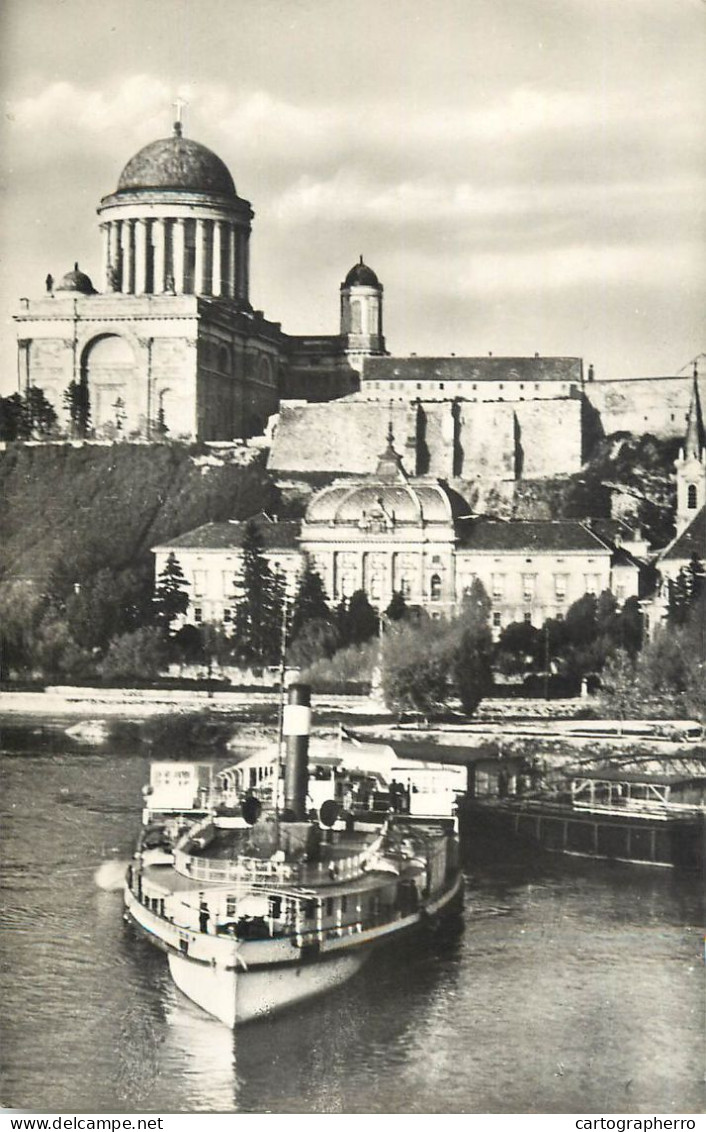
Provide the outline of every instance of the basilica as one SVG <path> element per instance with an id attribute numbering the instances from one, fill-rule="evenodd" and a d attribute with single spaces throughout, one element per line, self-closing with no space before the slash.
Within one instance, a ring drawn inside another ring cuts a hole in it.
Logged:
<path id="1" fill-rule="evenodd" d="M 260 434 L 284 396 L 326 401 L 357 389 L 362 358 L 385 353 L 382 331 L 382 289 L 374 272 L 361 261 L 350 269 L 340 288 L 341 319 L 338 335 L 293 337 L 250 304 L 249 245 L 254 213 L 249 202 L 238 195 L 232 176 L 220 158 L 203 145 L 184 136 L 178 121 L 171 136 L 148 144 L 125 164 L 115 190 L 100 201 L 98 212 L 103 254 L 102 276 L 98 289 L 77 263 L 57 283 L 48 275 L 42 297 L 21 300 L 17 316 L 19 392 L 36 385 L 61 414 L 65 392 L 71 381 L 87 388 L 92 433 L 99 438 L 231 440 Z"/>

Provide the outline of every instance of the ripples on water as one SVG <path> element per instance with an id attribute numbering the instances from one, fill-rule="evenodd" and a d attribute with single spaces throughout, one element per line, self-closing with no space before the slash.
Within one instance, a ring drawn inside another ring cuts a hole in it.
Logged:
<path id="1" fill-rule="evenodd" d="M 120 893 L 96 886 L 96 869 L 130 856 L 140 817 L 141 788 L 148 776 L 148 762 L 141 757 L 68 751 L 54 755 L 45 738 L 2 760 L 2 876 L 4 924 L 0 954 L 4 1011 L 0 1101 L 4 1106 L 49 1111 L 137 1112 L 218 1111 L 313 1113 L 697 1112 L 703 1109 L 704 1015 L 700 884 L 662 872 L 576 861 L 468 863 L 465 929 L 454 938 L 399 946 L 374 954 L 361 975 L 337 991 L 271 1021 L 259 1022 L 232 1034 L 186 1001 L 172 986 L 163 956 L 123 924 Z"/>

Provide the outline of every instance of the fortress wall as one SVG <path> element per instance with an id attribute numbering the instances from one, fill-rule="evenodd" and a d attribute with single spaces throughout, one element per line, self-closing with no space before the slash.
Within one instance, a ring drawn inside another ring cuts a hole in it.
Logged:
<path id="1" fill-rule="evenodd" d="M 606 435 L 621 431 L 631 432 L 636 434 L 651 433 L 661 437 L 680 437 L 684 435 L 692 388 L 692 375 L 677 377 L 649 378 L 611 381 L 598 381 L 586 383 L 584 390 L 588 400 L 600 414 L 603 430 Z M 698 379 L 702 406 L 706 405 L 706 375 Z"/>
<path id="2" fill-rule="evenodd" d="M 454 472 L 454 439 L 455 425 L 451 404 L 427 402 L 420 405 L 418 433 L 420 461 L 418 465 L 420 472 L 444 479 L 450 479 Z"/>
<path id="3" fill-rule="evenodd" d="M 479 402 L 475 403 L 461 403 L 458 410 L 459 414 L 458 440 L 459 448 L 457 464 L 459 477 L 466 481 L 477 478 L 502 480 L 515 478 L 515 439 L 514 404 L 499 402 Z"/>
<path id="4" fill-rule="evenodd" d="M 415 470 L 416 407 L 400 403 L 383 407 L 376 403 L 339 400 L 335 402 L 292 406 L 282 405 L 268 461 L 269 469 L 276 472 L 303 472 L 326 471 L 332 474 L 363 474 L 375 472 L 381 454 L 386 448 L 388 427 L 391 419 L 396 450 L 401 456 L 406 470 L 413 475 Z"/>
<path id="5" fill-rule="evenodd" d="M 519 428 L 519 442 L 521 453 L 518 470 L 519 478 L 529 479 L 555 475 L 565 475 L 578 472 L 582 464 L 582 408 L 580 400 L 573 398 L 563 400 L 515 403 L 513 407 Z"/>

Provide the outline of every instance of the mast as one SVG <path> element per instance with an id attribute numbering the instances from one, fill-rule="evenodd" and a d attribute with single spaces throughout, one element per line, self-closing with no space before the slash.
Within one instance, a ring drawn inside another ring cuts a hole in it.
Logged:
<path id="1" fill-rule="evenodd" d="M 285 690 L 286 670 L 287 621 L 288 609 L 286 582 L 283 582 L 282 618 L 280 636 L 279 692 L 278 719 L 277 764 L 275 791 L 275 822 L 277 837 L 277 844 L 279 848 L 279 833 L 280 811 L 279 801 L 282 766 L 282 754 L 284 731 Z"/>

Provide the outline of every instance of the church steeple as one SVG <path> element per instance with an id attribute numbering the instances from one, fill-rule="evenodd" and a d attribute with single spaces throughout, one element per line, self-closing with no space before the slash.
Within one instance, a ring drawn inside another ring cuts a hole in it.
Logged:
<path id="1" fill-rule="evenodd" d="M 700 461 L 702 452 L 706 445 L 705 433 L 698 386 L 698 371 L 695 364 L 693 375 L 693 382 L 691 399 L 687 422 L 687 428 L 684 446 L 684 455 L 686 459 L 693 458 Z"/>
<path id="2" fill-rule="evenodd" d="M 701 407 L 698 383 L 698 373 L 695 365 L 693 377 L 693 384 L 684 443 L 676 463 L 677 479 L 677 507 L 676 520 L 677 536 L 683 531 L 706 504 L 706 435 Z"/>
<path id="3" fill-rule="evenodd" d="M 395 479 L 406 479 L 401 457 L 394 448 L 394 436 L 391 415 L 390 417 L 387 435 L 387 443 L 385 451 L 380 454 L 375 475 L 379 477 Z"/>
<path id="4" fill-rule="evenodd" d="M 351 268 L 341 286 L 341 335 L 344 339 L 346 355 L 353 368 L 361 368 L 364 357 L 374 355 L 386 354 L 383 332 L 382 308 L 383 300 L 383 287 L 376 274 L 364 261 L 361 254 L 358 263 Z"/>

